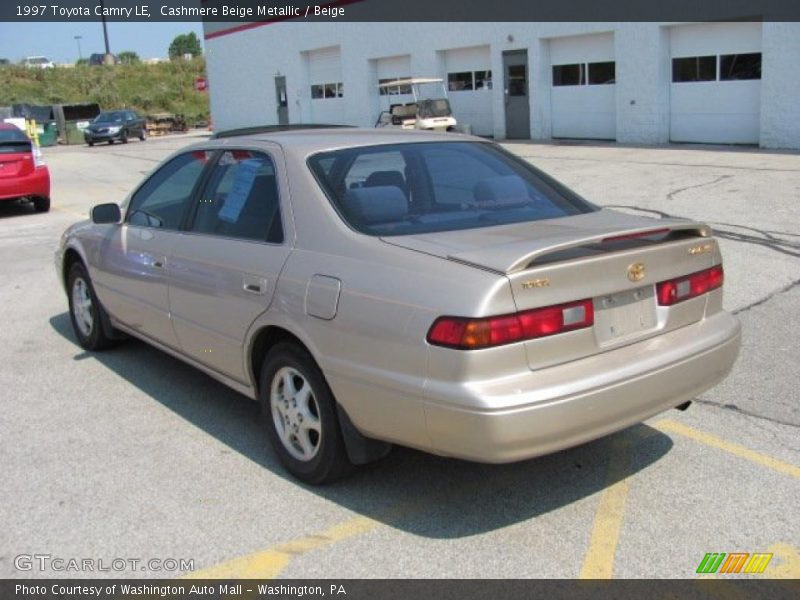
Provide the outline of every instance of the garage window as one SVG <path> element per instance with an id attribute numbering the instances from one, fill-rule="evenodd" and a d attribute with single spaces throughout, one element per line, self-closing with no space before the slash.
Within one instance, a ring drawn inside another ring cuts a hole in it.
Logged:
<path id="1" fill-rule="evenodd" d="M 615 84 L 615 61 L 609 61 L 607 62 L 588 63 L 588 85 L 598 85 Z"/>
<path id="2" fill-rule="evenodd" d="M 469 71 L 467 72 L 448 73 L 448 91 L 456 91 L 473 90 L 473 73 Z"/>
<path id="3" fill-rule="evenodd" d="M 343 97 L 343 84 L 339 82 L 335 83 L 315 84 L 311 85 L 311 99 L 318 99 L 339 98 Z"/>
<path id="4" fill-rule="evenodd" d="M 553 65 L 553 86 L 572 86 L 583 85 L 586 83 L 585 64 L 568 64 L 566 65 Z"/>
<path id="5" fill-rule="evenodd" d="M 486 70 L 484 71 L 475 71 L 474 74 L 475 83 L 474 90 L 488 89 L 492 89 L 492 70 Z"/>
<path id="6" fill-rule="evenodd" d="M 492 74 L 491 70 L 482 70 L 480 71 L 472 71 L 448 73 L 448 91 L 470 91 L 477 90 L 492 89 Z"/>
<path id="7" fill-rule="evenodd" d="M 672 63 L 672 81 L 676 83 L 681 82 L 689 82 L 712 81 L 716 81 L 716 69 L 717 57 L 713 55 L 707 56 L 673 58 Z"/>
<path id="8" fill-rule="evenodd" d="M 742 54 L 720 55 L 720 80 L 752 80 L 761 79 L 761 69 L 762 57 L 761 53 L 748 53 Z"/>

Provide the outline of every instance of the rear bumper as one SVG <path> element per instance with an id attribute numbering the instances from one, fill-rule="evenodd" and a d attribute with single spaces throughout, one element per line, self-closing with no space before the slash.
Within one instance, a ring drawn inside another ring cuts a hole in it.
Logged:
<path id="1" fill-rule="evenodd" d="M 27 196 L 36 196 L 49 197 L 50 193 L 50 181 L 49 170 L 45 167 L 35 168 L 33 172 L 27 175 L 18 177 L 10 177 L 6 179 L 0 179 L 0 200 L 14 199 Z"/>
<path id="2" fill-rule="evenodd" d="M 433 452 L 477 461 L 497 463 L 518 461 L 578 445 L 628 427 L 693 398 L 725 378 L 738 356 L 740 345 L 740 325 L 735 317 L 725 312 L 720 312 L 696 324 L 635 344 L 588 358 L 499 381 L 448 387 L 444 385 L 428 390 L 424 408 Z M 476 406 L 493 408 L 470 408 L 470 401 Z"/>

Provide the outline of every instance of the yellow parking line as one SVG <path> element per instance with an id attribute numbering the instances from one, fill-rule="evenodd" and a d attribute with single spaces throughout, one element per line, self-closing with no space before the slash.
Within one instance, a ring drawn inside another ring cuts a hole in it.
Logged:
<path id="1" fill-rule="evenodd" d="M 607 485 L 600 499 L 595 517 L 588 549 L 579 575 L 580 579 L 612 579 L 616 549 L 619 539 L 630 483 L 625 475 L 630 472 L 631 458 L 631 442 L 624 438 L 617 438 L 613 444 L 607 476 Z"/>
<path id="2" fill-rule="evenodd" d="M 401 502 L 389 508 L 382 513 L 379 520 L 361 516 L 346 520 L 321 532 L 313 534 L 221 563 L 199 571 L 184 575 L 183 578 L 197 579 L 202 578 L 262 578 L 269 579 L 277 577 L 294 557 L 376 529 L 386 522 L 391 522 L 409 514 L 435 505 L 437 498 L 444 496 L 445 492 L 430 497 Z"/>
<path id="3" fill-rule="evenodd" d="M 721 438 L 668 419 L 664 419 L 651 424 L 651 426 L 663 432 L 675 433 L 694 440 L 706 445 L 716 448 L 779 472 L 800 479 L 800 467 L 798 467 L 752 450 L 741 445 L 727 441 Z"/>
<path id="4" fill-rule="evenodd" d="M 243 578 L 276 578 L 294 557 L 308 552 L 372 530 L 379 526 L 381 522 L 365 517 L 356 517 L 332 527 L 318 534 L 311 535 L 225 562 L 184 576 L 189 579 L 212 578 L 238 579 Z"/>

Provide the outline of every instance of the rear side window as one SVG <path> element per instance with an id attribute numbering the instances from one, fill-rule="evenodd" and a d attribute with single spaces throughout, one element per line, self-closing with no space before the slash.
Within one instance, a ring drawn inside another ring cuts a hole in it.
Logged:
<path id="1" fill-rule="evenodd" d="M 596 210 L 592 205 L 530 165 L 492 144 L 477 142 L 429 142 L 352 148 L 317 154 L 308 159 L 310 168 L 342 217 L 351 227 L 363 233 L 379 236 L 404 235 L 475 228 L 569 216 Z"/>
<path id="2" fill-rule="evenodd" d="M 175 230 L 179 228 L 195 187 L 210 155 L 208 151 L 195 151 L 180 155 L 165 164 L 140 187 L 131 199 L 127 221 L 132 225 Z"/>
<path id="3" fill-rule="evenodd" d="M 231 150 L 223 153 L 212 171 L 204 191 L 199 200 L 191 230 L 195 232 L 233 238 L 280 243 L 284 240 L 280 213 L 278 188 L 274 164 L 268 156 L 262 153 L 245 150 Z"/>

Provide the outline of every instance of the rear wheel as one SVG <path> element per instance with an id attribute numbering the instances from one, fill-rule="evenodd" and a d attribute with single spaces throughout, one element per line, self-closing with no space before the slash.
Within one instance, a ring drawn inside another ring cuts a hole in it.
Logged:
<path id="1" fill-rule="evenodd" d="M 32 199 L 36 212 L 48 212 L 50 209 L 50 197 L 36 197 Z"/>
<path id="2" fill-rule="evenodd" d="M 108 318 L 97 298 L 92 286 L 91 281 L 84 265 L 80 263 L 74 263 L 70 269 L 67 284 L 70 316 L 74 332 L 81 346 L 86 349 L 93 351 L 105 349 L 115 344 L 115 339 L 106 335 L 101 321 Z"/>
<path id="3" fill-rule="evenodd" d="M 266 357 L 261 371 L 259 396 L 264 423 L 270 441 L 281 462 L 290 473 L 302 481 L 313 484 L 325 484 L 339 479 L 351 469 L 352 465 L 348 459 L 338 420 L 335 400 L 319 368 L 311 356 L 302 348 L 294 344 L 282 343 L 275 346 Z"/>
<path id="4" fill-rule="evenodd" d="M 93 147 L 94 146 L 94 142 L 92 141 L 88 141 L 87 143 L 89 147 Z"/>
<path id="5" fill-rule="evenodd" d="M 145 141 L 147 137 L 146 129 L 143 127 L 142 126 L 139 137 L 140 141 Z"/>

